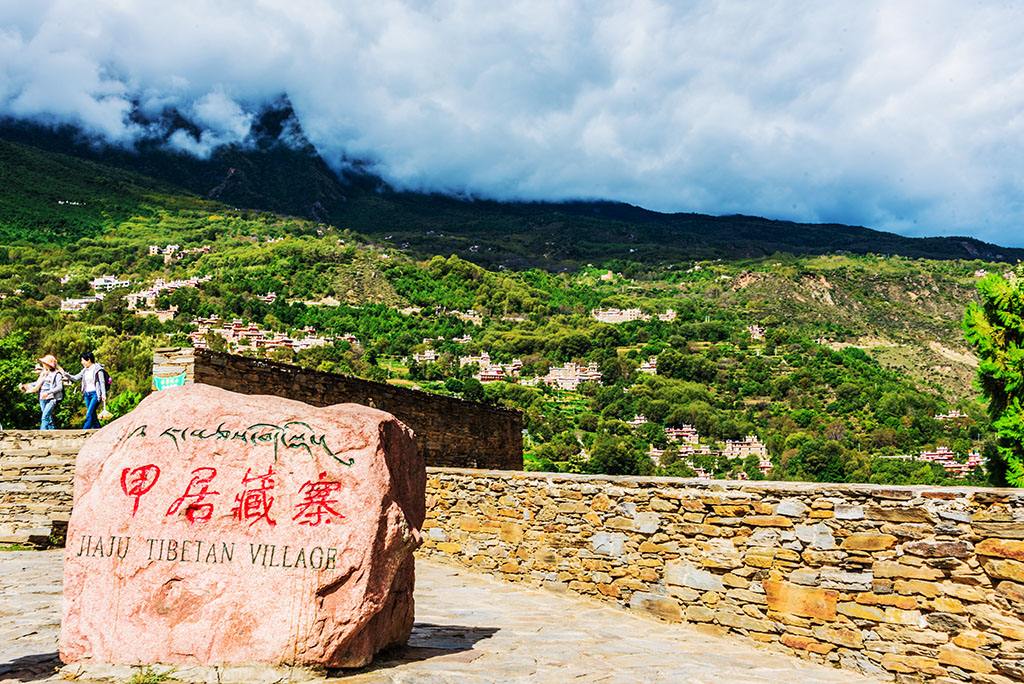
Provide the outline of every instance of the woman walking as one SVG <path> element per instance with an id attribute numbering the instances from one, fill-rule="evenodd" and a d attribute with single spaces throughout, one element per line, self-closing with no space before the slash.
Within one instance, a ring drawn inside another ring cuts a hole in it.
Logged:
<path id="1" fill-rule="evenodd" d="M 40 430 L 55 430 L 53 416 L 58 404 L 63 399 L 63 372 L 60 368 L 57 359 L 51 354 L 47 354 L 38 360 L 42 367 L 40 374 L 35 382 L 23 384 L 23 390 L 27 393 L 38 393 L 41 415 Z"/>
<path id="2" fill-rule="evenodd" d="M 73 375 L 64 374 L 65 379 L 74 382 L 80 382 L 86 407 L 86 418 L 82 429 L 96 429 L 100 427 L 100 423 L 97 417 L 97 410 L 100 405 L 106 406 L 106 392 L 107 388 L 106 371 L 102 365 L 96 362 L 94 354 L 90 350 L 81 354 L 82 371 Z"/>

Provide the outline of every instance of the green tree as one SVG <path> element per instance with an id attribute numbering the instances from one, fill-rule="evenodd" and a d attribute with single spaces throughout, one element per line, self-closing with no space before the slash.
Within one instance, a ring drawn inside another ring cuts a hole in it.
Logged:
<path id="1" fill-rule="evenodd" d="M 465 400 L 480 402 L 485 400 L 485 392 L 483 384 L 480 381 L 473 378 L 469 378 L 463 382 L 462 395 Z"/>
<path id="2" fill-rule="evenodd" d="M 602 435 L 595 440 L 587 466 L 588 472 L 616 475 L 648 475 L 653 473 L 653 466 L 646 454 L 641 454 L 625 440 L 617 437 Z"/>
<path id="3" fill-rule="evenodd" d="M 33 360 L 26 350 L 26 334 L 15 332 L 0 338 L 0 423 L 6 428 L 23 428 L 31 426 L 38 422 L 38 409 L 34 396 L 22 392 L 20 386 L 23 382 L 32 381 L 36 378 L 32 372 Z"/>
<path id="4" fill-rule="evenodd" d="M 989 402 L 989 413 L 998 438 L 998 452 L 1005 472 L 993 472 L 993 476 L 1015 486 L 1024 485 L 1024 370 L 1024 290 L 1016 276 L 1008 280 L 996 274 L 991 274 L 978 281 L 977 288 L 981 301 L 968 306 L 963 322 L 964 335 L 979 357 L 978 377 L 984 394 Z"/>
<path id="5" fill-rule="evenodd" d="M 205 341 L 208 349 L 215 352 L 228 352 L 227 341 L 219 334 L 213 331 L 208 331 L 205 335 Z"/>

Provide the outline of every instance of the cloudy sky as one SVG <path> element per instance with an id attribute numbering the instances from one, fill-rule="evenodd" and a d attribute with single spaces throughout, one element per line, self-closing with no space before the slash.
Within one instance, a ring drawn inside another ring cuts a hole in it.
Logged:
<path id="1" fill-rule="evenodd" d="M 1024 245 L 1024 15 L 1022 4 L 955 0 L 872 2 L 628 2 L 539 0 L 490 2 L 333 2 L 313 0 L 199 1 L 91 0 L 0 0 L 0 114 L 76 123 L 97 137 L 126 146 L 145 132 L 127 119 L 134 103 L 151 114 L 175 106 L 205 128 L 199 140 L 180 134 L 172 144 L 203 155 L 218 144 L 246 140 L 253 110 L 287 93 L 308 135 L 330 163 L 345 155 L 373 159 L 382 175 L 396 185 L 503 198 L 610 198 L 661 210 L 754 214 L 796 220 L 846 222 L 913 234 L 968 234 L 1004 244 Z"/>

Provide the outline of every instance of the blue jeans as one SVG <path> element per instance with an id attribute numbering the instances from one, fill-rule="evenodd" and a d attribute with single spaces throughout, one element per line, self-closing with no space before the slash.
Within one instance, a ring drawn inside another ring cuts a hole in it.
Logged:
<path id="1" fill-rule="evenodd" d="M 86 418 L 82 429 L 96 429 L 100 427 L 100 423 L 96 416 L 99 403 L 99 397 L 97 392 L 84 392 L 83 397 L 85 402 L 86 412 Z"/>
<path id="2" fill-rule="evenodd" d="M 41 420 L 40 429 L 43 430 L 52 430 L 56 429 L 53 419 L 53 414 L 57 405 L 57 399 L 40 399 Z"/>

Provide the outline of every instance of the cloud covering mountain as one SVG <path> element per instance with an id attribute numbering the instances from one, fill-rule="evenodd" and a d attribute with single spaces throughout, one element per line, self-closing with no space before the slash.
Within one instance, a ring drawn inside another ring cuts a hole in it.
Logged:
<path id="1" fill-rule="evenodd" d="M 0 115 L 77 125 L 98 138 L 123 146 L 152 133 L 166 111 L 176 109 L 198 128 L 175 131 L 167 144 L 202 156 L 218 145 L 247 140 L 256 111 L 286 93 L 307 135 L 330 164 L 354 157 L 373 160 L 376 171 L 398 187 L 524 199 L 608 198 L 668 211 L 758 214 L 776 218 L 861 224 L 912 234 L 970 234 L 1005 244 L 1024 245 L 1024 56 L 1024 9 L 1017 5 L 947 1 L 888 3 L 569 2 L 333 2 L 310 0 L 242 2 L 0 1 Z"/>

